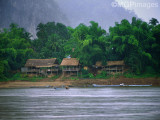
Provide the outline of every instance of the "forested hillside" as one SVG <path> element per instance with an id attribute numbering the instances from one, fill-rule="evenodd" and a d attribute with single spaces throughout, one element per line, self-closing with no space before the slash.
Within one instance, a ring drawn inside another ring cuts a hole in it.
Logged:
<path id="1" fill-rule="evenodd" d="M 17 27 L 19 26 L 15 24 L 11 24 L 9 29 L 5 29 L 0 32 L 0 78 L 4 79 L 11 76 L 15 71 L 20 70 L 20 68 L 24 66 L 25 62 L 28 58 L 57 58 L 59 62 L 65 57 L 69 55 L 72 57 L 79 58 L 81 65 L 91 67 L 98 61 L 102 61 L 103 62 L 111 60 L 124 60 L 125 64 L 129 66 L 131 72 L 135 74 L 140 74 L 146 72 L 159 73 L 160 63 L 160 59 L 159 55 L 160 51 L 160 25 L 156 18 L 152 18 L 148 23 L 134 17 L 133 17 L 131 22 L 125 19 L 124 19 L 119 23 L 115 21 L 115 25 L 109 28 L 109 33 L 108 33 L 98 25 L 98 23 L 91 21 L 89 26 L 82 24 L 78 25 L 76 28 L 68 27 L 61 23 L 49 22 L 45 24 L 41 23 L 37 26 L 37 38 L 33 40 L 30 39 L 30 33 L 26 32 L 23 28 Z"/>

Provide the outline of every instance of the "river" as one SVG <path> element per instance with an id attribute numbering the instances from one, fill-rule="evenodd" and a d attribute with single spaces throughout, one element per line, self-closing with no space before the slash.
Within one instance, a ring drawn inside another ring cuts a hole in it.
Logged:
<path id="1" fill-rule="evenodd" d="M 70 88 L 69 90 L 63 89 L 43 88 L 14 89 L 0 89 L 0 120 L 59 120 L 160 120 L 160 87 L 111 87 L 109 88 Z"/>

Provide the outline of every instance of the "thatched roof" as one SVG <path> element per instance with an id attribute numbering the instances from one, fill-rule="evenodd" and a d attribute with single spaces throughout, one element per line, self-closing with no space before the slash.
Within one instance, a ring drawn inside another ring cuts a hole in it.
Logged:
<path id="1" fill-rule="evenodd" d="M 25 67 L 38 67 L 36 68 L 44 67 L 48 67 L 57 66 L 58 64 L 58 62 L 56 58 L 51 58 L 53 59 L 28 59 L 25 65 Z"/>
<path id="2" fill-rule="evenodd" d="M 61 61 L 61 66 L 78 66 L 79 64 L 79 60 L 78 60 L 75 58 L 63 58 L 62 63 Z"/>
<path id="3" fill-rule="evenodd" d="M 107 66 L 120 65 L 125 65 L 123 60 L 121 61 L 109 61 L 107 62 Z"/>
<path id="4" fill-rule="evenodd" d="M 125 65 L 123 60 L 121 61 L 107 61 L 107 65 L 105 66 L 109 66 L 120 65 Z M 102 66 L 103 66 L 101 61 L 97 61 L 95 66 L 101 67 Z"/>

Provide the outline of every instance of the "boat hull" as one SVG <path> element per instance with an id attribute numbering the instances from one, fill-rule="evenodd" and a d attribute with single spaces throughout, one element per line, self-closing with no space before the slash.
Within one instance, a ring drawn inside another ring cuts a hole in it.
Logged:
<path id="1" fill-rule="evenodd" d="M 153 85 L 100 85 L 94 84 L 91 86 L 96 87 L 149 87 Z"/>

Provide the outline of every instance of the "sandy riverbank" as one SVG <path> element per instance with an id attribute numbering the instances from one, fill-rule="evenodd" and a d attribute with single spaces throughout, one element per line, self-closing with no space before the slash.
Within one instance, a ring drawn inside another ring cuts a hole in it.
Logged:
<path id="1" fill-rule="evenodd" d="M 152 84 L 154 86 L 160 86 L 160 78 L 130 78 L 120 77 L 118 78 L 102 79 L 87 79 L 71 80 L 58 80 L 52 81 L 49 79 L 48 78 L 40 80 L 36 82 L 22 81 L 19 80 L 19 81 L 0 82 L 0 88 L 23 88 L 38 87 L 57 86 L 63 86 L 61 85 L 67 86 L 82 87 L 89 86 L 93 84 L 110 85 L 118 85 L 122 83 L 127 84 L 125 85 L 133 84 L 137 85 L 141 85 L 145 84 L 148 85 Z"/>

